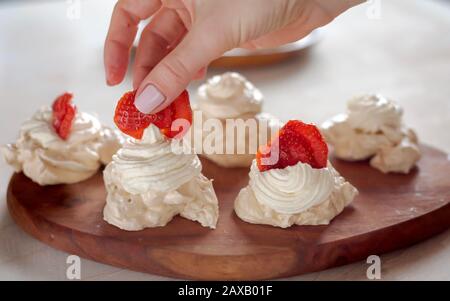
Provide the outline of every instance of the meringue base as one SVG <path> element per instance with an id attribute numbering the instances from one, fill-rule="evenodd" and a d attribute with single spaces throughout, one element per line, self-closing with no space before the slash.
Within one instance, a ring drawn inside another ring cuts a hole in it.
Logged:
<path id="1" fill-rule="evenodd" d="M 347 122 L 346 116 L 338 115 L 330 121 L 326 122 L 322 125 L 322 132 L 326 141 L 334 146 L 334 153 L 337 158 L 347 161 L 358 161 L 370 159 L 370 165 L 384 173 L 409 173 L 421 157 L 421 153 L 418 146 L 418 140 L 415 132 L 411 129 L 403 128 L 399 130 L 384 128 L 382 132 L 376 133 L 367 133 L 351 128 Z"/>
<path id="2" fill-rule="evenodd" d="M 23 172 L 25 175 L 36 183 L 42 186 L 64 184 L 74 184 L 86 180 L 95 174 L 101 165 L 97 156 L 90 164 L 82 165 L 86 162 L 70 162 L 68 157 L 66 161 L 54 161 L 49 155 L 49 151 L 44 149 L 26 150 L 18 151 L 17 147 L 13 144 L 9 144 L 0 147 L 0 152 L 8 164 L 13 167 L 15 172 Z M 62 159 L 66 156 L 62 154 L 60 156 Z M 94 152 L 91 153 L 92 157 L 95 157 Z"/>
<path id="3" fill-rule="evenodd" d="M 326 122 L 322 126 L 321 131 L 327 142 L 333 145 L 334 149 L 334 153 L 337 158 L 348 161 L 356 161 L 365 160 L 372 157 L 377 152 L 380 147 L 388 147 L 392 145 L 392 143 L 384 133 L 366 133 L 362 131 L 351 128 L 347 121 L 347 116 L 342 114 L 341 114 Z"/>
<path id="4" fill-rule="evenodd" d="M 219 211 L 217 198 L 212 185 L 212 181 L 200 174 L 181 186 L 177 190 L 166 193 L 150 191 L 145 194 L 134 195 L 126 192 L 111 183 L 107 177 L 105 171 L 105 182 L 108 193 L 107 198 L 107 202 L 103 212 L 105 221 L 121 229 L 129 231 L 137 231 L 145 228 L 160 227 L 167 225 L 176 215 L 198 222 L 205 227 L 215 228 L 217 223 Z"/>
<path id="5" fill-rule="evenodd" d="M 294 214 L 288 214 L 280 213 L 265 205 L 258 201 L 251 187 L 247 186 L 241 190 L 235 201 L 234 209 L 239 218 L 249 223 L 256 224 L 265 224 L 283 228 L 287 228 L 293 225 L 328 225 L 332 219 L 342 212 L 345 207 L 352 202 L 354 198 L 358 193 L 357 189 L 348 182 L 333 168 L 329 166 L 332 170 L 335 176 L 334 188 L 327 200 L 304 211 Z"/>
<path id="6" fill-rule="evenodd" d="M 382 147 L 377 153 L 370 161 L 370 165 L 384 173 L 388 173 L 392 172 L 408 174 L 415 165 L 421 156 L 421 152 L 418 146 L 418 142 L 415 133 L 410 129 L 400 143 L 392 147 Z"/>

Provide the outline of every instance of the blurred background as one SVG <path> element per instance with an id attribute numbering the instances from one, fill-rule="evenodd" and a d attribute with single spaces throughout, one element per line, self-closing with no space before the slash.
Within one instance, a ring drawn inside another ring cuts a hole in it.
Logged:
<path id="1" fill-rule="evenodd" d="M 249 58 L 249 53 L 234 52 L 208 71 L 208 77 L 229 70 L 241 72 L 265 94 L 264 110 L 284 120 L 296 118 L 309 122 L 319 123 L 344 110 L 346 101 L 357 93 L 378 92 L 399 102 L 405 109 L 405 123 L 417 130 L 420 140 L 450 153 L 450 34 L 450 0 L 370 0 L 338 17 L 334 22 L 300 43 L 258 54 L 258 59 Z M 115 103 L 124 92 L 131 89 L 131 79 L 129 75 L 121 85 L 109 88 L 105 82 L 102 57 L 104 41 L 115 0 L 56 0 L 50 1 L 28 0 L 0 0 L 0 145 L 14 141 L 21 123 L 28 118 L 42 105 L 49 105 L 60 92 L 69 90 L 75 93 L 74 101 L 80 110 L 97 113 L 102 122 L 111 125 Z M 0 198 L 0 240 L 9 244 L 0 246 L 0 278 L 21 279 L 45 278 L 56 279 L 64 277 L 62 269 L 54 266 L 57 258 L 65 260 L 63 255 L 26 236 L 16 228 L 8 228 L 12 223 L 6 211 L 5 202 Z M 450 257 L 447 251 L 439 256 L 431 256 L 418 260 L 410 260 L 406 267 L 401 260 L 394 262 L 384 279 L 450 277 L 441 267 L 448 264 Z M 114 270 L 112 278 L 126 275 L 130 280 L 149 277 L 89 262 L 84 279 L 95 279 Z M 4 198 L 6 185 L 12 170 L 0 159 L 0 196 Z M 342 277 L 365 278 L 365 269 L 355 268 L 354 264 Z M 195 90 L 201 82 L 197 81 L 188 87 L 195 102 Z M 43 252 L 41 257 L 25 257 L 32 252 Z M 24 259 L 33 260 L 33 264 L 24 264 Z M 333 276 L 324 272 L 322 279 Z M 450 240 L 447 234 L 447 250 L 450 245 Z"/>
<path id="2" fill-rule="evenodd" d="M 283 119 L 298 118 L 317 123 L 344 109 L 345 101 L 355 94 L 366 92 L 380 92 L 400 102 L 405 108 L 406 121 L 418 130 L 420 137 L 426 142 L 438 145 L 450 152 L 450 142 L 446 134 L 437 134 L 441 128 L 450 126 L 443 118 L 432 118 L 425 121 L 423 117 L 449 113 L 450 41 L 447 36 L 450 29 L 450 1 L 438 0 L 372 0 L 342 15 L 303 45 L 281 50 L 283 59 L 294 51 L 295 56 L 274 64 L 264 64 L 267 60 L 257 60 L 258 66 L 236 67 L 228 61 L 221 62 L 222 68 L 210 68 L 208 76 L 228 70 L 237 70 L 249 78 L 266 95 L 265 110 Z M 14 120 L 1 118 L 0 126 L 9 130 L 0 136 L 0 144 L 14 140 L 19 123 L 28 118 L 40 105 L 49 104 L 61 91 L 70 90 L 75 93 L 75 101 L 82 110 L 97 112 L 103 121 L 111 124 L 112 114 L 116 100 L 125 91 L 131 88 L 130 75 L 121 85 L 111 88 L 105 85 L 102 56 L 104 40 L 115 0 L 62 0 L 58 1 L 20 0 L 2 0 L 0 4 L 0 83 L 1 109 L 15 116 Z M 428 137 L 423 129 L 425 125 L 434 135 Z M 248 64 L 249 60 L 245 58 L 238 61 L 239 65 Z M 192 92 L 199 83 L 195 81 L 190 87 Z M 295 51 L 307 47 L 304 51 Z"/>

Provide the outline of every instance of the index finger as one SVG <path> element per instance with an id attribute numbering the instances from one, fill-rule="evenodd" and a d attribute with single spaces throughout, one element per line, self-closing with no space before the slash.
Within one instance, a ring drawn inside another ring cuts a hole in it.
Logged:
<path id="1" fill-rule="evenodd" d="M 128 66 L 129 52 L 135 38 L 139 22 L 148 18 L 154 14 L 162 5 L 160 0 L 119 0 L 115 5 L 104 47 L 104 60 L 106 80 L 109 85 L 115 85 L 121 82 L 125 75 Z"/>

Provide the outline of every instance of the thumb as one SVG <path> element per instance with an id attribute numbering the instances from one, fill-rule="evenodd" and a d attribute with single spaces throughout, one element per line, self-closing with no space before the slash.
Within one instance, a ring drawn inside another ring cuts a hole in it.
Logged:
<path id="1" fill-rule="evenodd" d="M 227 49 L 226 44 L 215 37 L 220 35 L 210 33 L 203 30 L 201 32 L 192 28 L 174 50 L 159 62 L 145 78 L 140 85 L 137 91 L 135 104 L 139 111 L 147 114 L 158 112 L 168 106 L 187 86 L 191 80 L 198 76 L 199 72 L 213 60 L 223 54 Z"/>

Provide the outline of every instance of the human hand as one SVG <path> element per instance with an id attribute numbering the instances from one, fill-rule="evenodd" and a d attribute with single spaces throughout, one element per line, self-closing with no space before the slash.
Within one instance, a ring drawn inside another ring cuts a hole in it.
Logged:
<path id="1" fill-rule="evenodd" d="M 238 47 L 253 49 L 271 48 L 303 38 L 313 30 L 330 22 L 337 16 L 349 8 L 364 1 L 360 0 L 119 0 L 115 6 L 105 44 L 104 55 L 106 77 L 108 85 L 116 85 L 122 81 L 127 69 L 130 50 L 136 35 L 139 22 L 152 17 L 151 21 L 143 30 L 136 53 L 133 69 L 133 87 L 138 90 L 135 102 L 138 109 L 145 113 L 158 112 L 170 104 L 186 87 L 191 80 L 204 76 L 208 64 L 228 50 Z"/>

